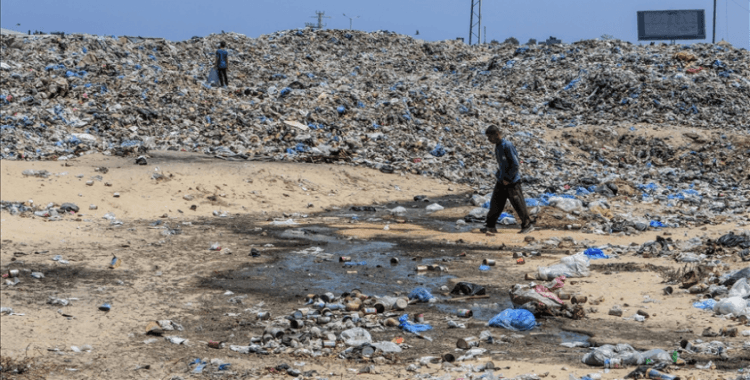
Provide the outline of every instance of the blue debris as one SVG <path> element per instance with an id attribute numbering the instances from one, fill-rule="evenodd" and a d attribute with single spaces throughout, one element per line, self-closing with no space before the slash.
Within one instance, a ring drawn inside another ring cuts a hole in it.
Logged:
<path id="1" fill-rule="evenodd" d="M 489 266 L 485 265 L 481 265 L 479 268 L 480 271 L 488 271 L 492 268 Z"/>
<path id="2" fill-rule="evenodd" d="M 427 324 L 416 324 L 408 321 L 408 314 L 403 314 L 399 319 L 400 324 L 399 327 L 404 330 L 411 333 L 417 333 L 433 329 L 432 326 Z"/>
<path id="3" fill-rule="evenodd" d="M 583 196 L 591 194 L 591 192 L 587 189 L 583 187 L 578 187 L 578 188 L 576 191 L 576 195 L 579 196 Z"/>
<path id="4" fill-rule="evenodd" d="M 421 302 L 427 302 L 431 299 L 434 298 L 430 292 L 425 288 L 420 287 L 415 289 L 409 294 L 409 299 L 416 299 L 420 301 Z"/>
<path id="5" fill-rule="evenodd" d="M 653 220 L 650 223 L 650 227 L 655 228 L 661 228 L 666 227 L 666 225 L 659 221 Z"/>
<path id="6" fill-rule="evenodd" d="M 693 307 L 701 309 L 706 310 L 713 310 L 714 307 L 717 302 L 716 300 L 712 299 L 707 299 L 702 301 L 693 303 Z"/>
<path id="7" fill-rule="evenodd" d="M 492 327 L 501 327 L 509 330 L 518 331 L 527 331 L 533 329 L 537 324 L 534 316 L 530 311 L 523 309 L 506 309 L 494 317 L 489 321 L 488 325 Z"/>
<path id="8" fill-rule="evenodd" d="M 564 88 L 565 91 L 572 89 L 580 80 L 580 78 L 575 78 L 567 85 Z"/>
<path id="9" fill-rule="evenodd" d="M 608 259 L 611 257 L 607 255 L 600 249 L 596 248 L 589 248 L 584 251 L 585 255 L 591 259 Z"/>
<path id="10" fill-rule="evenodd" d="M 338 106 L 337 109 L 338 114 L 341 115 L 345 113 L 346 111 L 346 107 L 342 105 L 340 106 Z"/>
<path id="11" fill-rule="evenodd" d="M 367 262 L 366 261 L 363 261 L 359 262 L 347 262 L 343 265 L 348 266 L 366 266 L 367 264 Z"/>
<path id="12" fill-rule="evenodd" d="M 437 144 L 435 148 L 431 151 L 430 150 L 430 154 L 436 157 L 442 157 L 447 153 L 441 144 Z"/>

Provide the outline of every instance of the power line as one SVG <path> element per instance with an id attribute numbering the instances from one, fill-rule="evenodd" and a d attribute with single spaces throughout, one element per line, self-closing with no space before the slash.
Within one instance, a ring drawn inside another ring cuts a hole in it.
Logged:
<path id="1" fill-rule="evenodd" d="M 736 2 L 735 0 L 731 0 L 733 3 L 742 9 L 748 12 L 750 12 L 750 9 L 746 8 L 742 5 L 741 4 Z"/>

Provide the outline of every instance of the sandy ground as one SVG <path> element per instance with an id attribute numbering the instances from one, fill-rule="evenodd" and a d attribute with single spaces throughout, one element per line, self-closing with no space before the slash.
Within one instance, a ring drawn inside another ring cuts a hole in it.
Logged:
<path id="1" fill-rule="evenodd" d="M 403 335 L 410 346 L 397 362 L 374 362 L 376 374 L 356 374 L 357 370 L 374 363 L 359 363 L 333 358 L 296 357 L 290 353 L 266 356 L 243 355 L 227 350 L 212 350 L 204 344 L 209 340 L 223 340 L 233 344 L 246 344 L 249 338 L 263 331 L 249 310 L 261 301 L 276 317 L 302 306 L 304 290 L 291 287 L 274 288 L 265 277 L 252 278 L 246 289 L 230 282 L 244 270 L 273 266 L 292 252 L 311 245 L 310 241 L 278 239 L 278 234 L 286 228 L 269 226 L 270 221 L 292 219 L 300 224 L 292 227 L 327 226 L 339 240 L 353 244 L 380 241 L 402 242 L 402 266 L 413 267 L 410 257 L 451 258 L 447 265 L 454 281 L 463 280 L 492 285 L 489 291 L 506 295 L 508 288 L 538 267 L 556 263 L 565 253 L 545 251 L 518 266 L 512 254 L 527 247 L 526 236 L 542 241 L 552 237 L 569 237 L 589 245 L 643 243 L 667 232 L 672 238 L 717 237 L 738 226 L 730 224 L 644 233 L 633 236 L 608 236 L 542 228 L 528 235 L 519 235 L 516 228 L 506 228 L 492 236 L 470 231 L 456 231 L 451 222 L 464 216 L 472 208 L 463 203 L 424 217 L 351 219 L 348 205 L 408 205 L 414 196 L 467 198 L 473 189 L 420 176 L 387 174 L 348 166 L 224 161 L 180 153 L 156 153 L 146 166 L 138 166 L 130 159 L 93 155 L 66 162 L 32 162 L 0 161 L 1 200 L 39 204 L 73 202 L 82 208 L 78 215 L 58 221 L 2 214 L 0 268 L 32 269 L 46 274 L 40 281 L 23 272 L 21 285 L 0 287 L 0 304 L 24 315 L 1 315 L 0 354 L 5 358 L 33 358 L 39 378 L 171 378 L 172 374 L 190 378 L 187 363 L 195 358 L 217 358 L 230 363 L 234 377 L 288 377 L 284 375 L 269 375 L 262 369 L 284 363 L 306 362 L 301 371 L 316 370 L 321 378 L 413 378 L 405 366 L 422 356 L 438 356 L 455 350 L 455 337 L 475 335 L 485 329 L 483 321 L 473 321 L 466 331 L 443 330 L 445 316 L 433 309 L 418 305 L 439 329 L 432 344 L 391 328 L 380 335 L 383 340 Z M 601 300 L 597 306 L 587 304 L 587 319 L 575 321 L 556 317 L 542 322 L 542 328 L 524 334 L 513 343 L 487 346 L 489 352 L 472 363 L 494 362 L 496 373 L 508 377 L 534 372 L 558 379 L 602 371 L 579 362 L 586 349 L 563 348 L 552 331 L 573 331 L 590 336 L 593 343 L 628 343 L 639 349 L 677 349 L 680 339 L 698 340 L 704 328 L 745 327 L 692 307 L 697 297 L 679 288 L 670 296 L 663 295 L 665 273 L 685 266 L 672 260 L 626 256 L 593 262 L 592 276 L 568 282 L 565 291 Z M 145 335 L 148 322 L 163 319 L 180 320 L 186 331 L 172 334 L 190 339 L 187 345 L 176 345 Z M 732 377 L 747 359 L 735 349 L 730 363 L 718 364 L 718 370 L 698 370 L 689 365 L 677 372 L 684 378 Z M 447 372 L 439 363 L 421 367 L 419 372 L 465 379 L 461 372 Z M 52 175 L 45 179 L 22 176 L 23 169 L 48 170 Z M 499 262 L 489 273 L 476 270 L 485 257 Z M 229 304 L 224 292 L 231 289 L 237 295 L 248 295 L 240 304 Z M 601 374 L 603 379 L 623 378 L 630 370 L 622 369 Z M 742 347 L 743 336 L 711 338 Z M 644 322 L 628 321 L 639 308 L 651 316 Z M 606 313 L 614 304 L 624 307 L 624 317 L 611 316 Z M 124 225 L 115 227 L 102 217 L 111 211 Z M 732 270 L 745 267 L 735 256 L 724 259 Z M 46 304 L 49 297 L 70 299 L 68 306 Z M 377 276 L 386 269 L 362 270 L 355 277 Z M 114 270 L 107 267 L 113 255 L 123 259 L 123 265 Z M 251 246 L 262 250 L 261 258 L 248 258 Z M 110 313 L 99 311 L 97 307 L 106 301 L 114 306 Z M 93 346 L 91 352 L 75 353 L 70 347 Z M 215 241 L 225 248 L 218 252 L 207 249 Z M 181 229 L 180 235 L 164 235 L 165 229 Z M 50 260 L 60 254 L 69 265 Z M 444 221 L 440 224 L 424 224 L 428 218 Z M 565 248 L 574 254 L 581 246 Z M 152 179 L 154 172 L 164 179 Z M 495 330 L 492 334 L 512 334 Z M 151 369 L 135 369 L 149 364 Z"/>

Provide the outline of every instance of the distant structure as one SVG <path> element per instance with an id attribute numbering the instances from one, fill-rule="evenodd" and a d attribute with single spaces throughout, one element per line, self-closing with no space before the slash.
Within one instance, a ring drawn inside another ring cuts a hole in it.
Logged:
<path id="1" fill-rule="evenodd" d="M 317 11 L 316 12 L 316 16 L 311 16 L 311 18 L 317 18 L 317 24 L 313 23 L 305 23 L 305 26 L 312 29 L 322 29 L 328 25 L 323 23 L 323 18 L 332 18 L 329 16 L 325 16 L 325 12 Z"/>
<path id="2" fill-rule="evenodd" d="M 476 38 L 476 43 L 479 44 L 481 43 L 482 26 L 481 27 L 482 11 L 482 0 L 471 0 L 470 24 L 469 43 L 471 45 L 474 38 Z"/>
<path id="3" fill-rule="evenodd" d="M 539 44 L 544 45 L 554 45 L 561 44 L 563 41 L 556 38 L 557 37 L 551 36 L 550 37 L 550 38 L 545 41 L 541 42 L 539 42 Z"/>

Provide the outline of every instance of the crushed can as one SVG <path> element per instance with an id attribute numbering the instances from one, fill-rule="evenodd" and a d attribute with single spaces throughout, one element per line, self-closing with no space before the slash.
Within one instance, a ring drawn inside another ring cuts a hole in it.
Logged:
<path id="1" fill-rule="evenodd" d="M 100 306 L 99 305 L 99 310 L 103 311 L 107 311 L 107 312 L 111 310 L 111 305 L 109 303 L 105 303 Z"/>
<path id="2" fill-rule="evenodd" d="M 496 265 L 496 261 L 492 259 L 484 259 L 483 261 L 483 265 L 491 266 L 495 266 Z"/>
<path id="3" fill-rule="evenodd" d="M 390 263 L 393 264 L 398 264 L 400 260 L 399 259 L 399 258 L 394 257 L 390 259 Z"/>
<path id="4" fill-rule="evenodd" d="M 351 302 L 346 304 L 346 310 L 351 312 L 352 311 L 359 311 L 361 307 L 361 302 Z"/>
<path id="5" fill-rule="evenodd" d="M 572 304 L 585 304 L 587 301 L 588 300 L 586 296 L 580 295 L 575 295 L 570 298 Z"/>
<path id="6" fill-rule="evenodd" d="M 449 363 L 453 363 L 455 360 L 456 359 L 454 355 L 450 353 L 446 353 L 448 354 L 444 354 L 442 358 L 443 358 L 444 361 Z"/>
<path id="7" fill-rule="evenodd" d="M 327 324 L 331 322 L 331 317 L 327 316 L 322 316 L 317 318 L 317 324 L 322 325 Z"/>
<path id="8" fill-rule="evenodd" d="M 340 256 L 339 258 L 339 262 L 349 262 L 353 259 L 349 256 Z"/>
<path id="9" fill-rule="evenodd" d="M 335 348 L 336 346 L 336 341 L 323 341 L 323 347 L 326 348 Z"/>
<path id="10" fill-rule="evenodd" d="M 304 327 L 304 321 L 300 319 L 295 319 L 290 322 L 290 324 L 291 328 L 296 329 L 300 329 Z"/>
<path id="11" fill-rule="evenodd" d="M 419 265 L 416 267 L 416 271 L 419 272 L 424 272 L 428 270 L 428 267 L 425 265 Z"/>
<path id="12" fill-rule="evenodd" d="M 479 346 L 480 340 L 476 337 L 471 337 L 463 338 L 459 338 L 456 344 L 458 348 L 463 349 L 468 349 Z"/>
<path id="13" fill-rule="evenodd" d="M 208 347 L 216 349 L 220 349 L 224 348 L 224 342 L 213 341 L 209 341 L 208 343 Z"/>
<path id="14" fill-rule="evenodd" d="M 268 328 L 265 332 L 264 334 L 268 334 L 272 336 L 273 338 L 278 339 L 284 336 L 284 330 L 280 328 Z"/>
<path id="15" fill-rule="evenodd" d="M 377 309 L 373 308 L 364 308 L 362 309 L 363 315 L 373 315 L 377 314 Z"/>
<path id="16" fill-rule="evenodd" d="M 109 268 L 112 269 L 118 268 L 122 263 L 122 259 L 115 257 L 113 257 L 110 263 Z"/>
<path id="17" fill-rule="evenodd" d="M 424 318 L 424 314 L 416 314 L 414 317 L 414 321 L 417 323 L 424 323 L 425 319 Z"/>
<path id="18" fill-rule="evenodd" d="M 473 311 L 470 309 L 461 309 L 457 310 L 457 316 L 463 318 L 469 318 L 473 316 Z"/>
<path id="19" fill-rule="evenodd" d="M 18 277 L 19 275 L 19 270 L 17 269 L 12 269 L 8 270 L 8 276 L 11 277 Z"/>
<path id="20" fill-rule="evenodd" d="M 408 300 L 401 298 L 399 300 L 398 298 L 394 304 L 394 308 L 399 311 L 404 310 L 408 307 Z"/>
<path id="21" fill-rule="evenodd" d="M 525 262 L 524 258 L 518 258 L 516 261 L 518 265 L 522 265 L 526 263 Z"/>
<path id="22" fill-rule="evenodd" d="M 385 326 L 391 327 L 395 327 L 400 325 L 399 321 L 397 319 L 393 318 L 389 318 L 384 322 Z"/>

